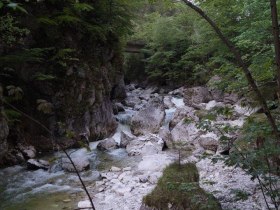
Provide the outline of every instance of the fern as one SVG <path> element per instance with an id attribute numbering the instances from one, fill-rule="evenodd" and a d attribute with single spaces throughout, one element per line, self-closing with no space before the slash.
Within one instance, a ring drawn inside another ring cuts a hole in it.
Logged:
<path id="1" fill-rule="evenodd" d="M 75 3 L 74 5 L 73 3 L 74 10 L 76 10 L 78 12 L 88 12 L 94 10 L 94 8 L 90 5 L 86 3 Z"/>
<path id="2" fill-rule="evenodd" d="M 40 81 L 52 80 L 56 78 L 55 76 L 51 75 L 44 74 L 40 72 L 38 73 L 35 75 L 34 74 L 34 79 Z"/>
<path id="3" fill-rule="evenodd" d="M 12 86 L 14 85 L 10 85 L 5 88 L 8 90 L 8 95 L 13 97 L 14 100 L 18 100 L 22 99 L 23 95 L 23 91 L 20 87 Z"/>
<path id="4" fill-rule="evenodd" d="M 51 103 L 47 101 L 42 99 L 38 99 L 37 102 L 37 110 L 42 112 L 46 114 L 50 114 L 52 111 L 53 107 L 52 103 Z"/>
<path id="5" fill-rule="evenodd" d="M 58 24 L 59 23 L 55 21 L 55 20 L 48 17 L 40 17 L 42 18 L 38 18 L 37 21 L 40 23 L 47 25 L 53 26 L 57 26 Z"/>

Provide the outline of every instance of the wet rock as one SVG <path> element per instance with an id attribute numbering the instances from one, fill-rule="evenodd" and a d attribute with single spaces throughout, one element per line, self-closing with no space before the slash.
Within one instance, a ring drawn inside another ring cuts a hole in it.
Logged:
<path id="1" fill-rule="evenodd" d="M 30 170 L 36 170 L 41 169 L 48 170 L 50 166 L 49 162 L 44 160 L 29 159 L 27 162 L 27 168 Z"/>
<path id="2" fill-rule="evenodd" d="M 120 172 L 121 170 L 122 169 L 114 166 L 112 166 L 110 170 L 112 172 Z"/>
<path id="3" fill-rule="evenodd" d="M 171 102 L 172 98 L 172 97 L 168 95 L 169 96 L 164 96 L 164 102 L 163 100 L 165 109 L 169 109 L 173 107 L 174 107 L 174 105 L 172 101 Z"/>
<path id="4" fill-rule="evenodd" d="M 155 98 L 150 101 L 146 106 L 146 107 L 142 109 L 136 114 L 132 117 L 131 129 L 134 135 L 143 135 L 149 133 L 157 133 L 159 130 L 163 122 L 165 114 L 165 111 L 163 101 L 161 97 L 157 98 Z"/>
<path id="5" fill-rule="evenodd" d="M 159 133 L 159 137 L 162 138 L 165 143 L 165 144 L 168 148 L 172 148 L 172 143 L 173 145 L 171 133 L 167 127 L 162 127 L 161 129 L 160 127 Z"/>
<path id="6" fill-rule="evenodd" d="M 74 163 L 76 168 L 79 172 L 87 170 L 90 168 L 90 164 L 88 159 L 83 157 L 74 157 L 76 158 L 72 158 L 73 163 Z M 68 158 L 63 158 L 62 161 L 62 168 L 66 171 L 71 172 L 75 172 L 75 170 L 73 166 Z"/>
<path id="7" fill-rule="evenodd" d="M 115 103 L 113 106 L 113 112 L 114 114 L 118 114 L 120 112 L 124 112 L 125 110 L 124 106 L 120 103 Z"/>
<path id="8" fill-rule="evenodd" d="M 115 149 L 118 148 L 118 145 L 116 141 L 114 141 L 116 140 L 112 138 L 108 138 L 104 140 L 103 140 L 98 143 L 97 148 L 98 149 L 102 151 Z"/>
<path id="9" fill-rule="evenodd" d="M 26 159 L 31 159 L 35 158 L 36 154 L 36 149 L 32 146 L 20 146 L 20 149 L 22 153 Z"/>
<path id="10" fill-rule="evenodd" d="M 85 209 L 86 210 L 88 207 L 88 209 L 92 209 L 91 204 L 89 200 L 84 200 L 86 201 L 80 201 L 78 204 L 78 208 L 81 209 Z"/>
<path id="11" fill-rule="evenodd" d="M 207 103 L 213 99 L 209 91 L 206 87 L 204 87 L 198 86 L 200 87 L 196 87 L 184 89 L 184 100 L 185 104 L 187 104 L 191 106 L 194 104 Z"/>
<path id="12" fill-rule="evenodd" d="M 137 105 L 140 105 L 141 103 L 141 99 L 139 97 L 132 95 L 130 96 L 128 96 L 125 100 L 125 105 L 129 107 L 133 108 Z"/>
<path id="13" fill-rule="evenodd" d="M 130 142 L 135 138 L 137 138 L 131 134 L 122 131 L 121 133 L 120 146 L 119 144 L 120 148 L 126 148 L 126 147 L 129 143 Z"/>

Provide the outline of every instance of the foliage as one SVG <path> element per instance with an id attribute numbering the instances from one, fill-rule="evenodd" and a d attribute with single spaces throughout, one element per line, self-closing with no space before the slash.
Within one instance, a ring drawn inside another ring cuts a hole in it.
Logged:
<path id="1" fill-rule="evenodd" d="M 163 172 L 163 176 L 159 180 L 155 189 L 149 194 L 143 200 L 146 205 L 153 208 L 165 210 L 170 209 L 170 206 L 175 209 L 187 209 L 194 210 L 211 209 L 216 210 L 221 209 L 220 205 L 217 201 L 212 195 L 208 194 L 202 189 L 199 186 L 199 177 L 197 169 L 194 164 L 185 164 L 180 166 L 175 163 L 167 167 Z"/>

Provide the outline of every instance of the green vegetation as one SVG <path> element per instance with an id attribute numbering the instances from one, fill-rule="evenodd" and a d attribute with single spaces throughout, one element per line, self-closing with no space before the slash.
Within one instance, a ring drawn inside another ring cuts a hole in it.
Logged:
<path id="1" fill-rule="evenodd" d="M 157 209 L 166 210 L 171 208 L 172 209 L 185 210 L 183 209 L 198 210 L 206 209 L 209 210 L 217 210 L 221 209 L 221 207 L 217 200 L 211 195 L 207 193 L 199 187 L 199 177 L 198 172 L 196 166 L 192 164 L 188 164 L 180 165 L 174 163 L 169 166 L 164 170 L 163 175 L 159 180 L 157 185 L 155 189 L 148 195 L 144 199 L 144 204 L 150 207 L 153 207 Z"/>

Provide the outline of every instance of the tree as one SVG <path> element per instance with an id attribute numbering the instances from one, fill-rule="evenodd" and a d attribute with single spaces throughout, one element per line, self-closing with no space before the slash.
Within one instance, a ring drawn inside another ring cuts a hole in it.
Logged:
<path id="1" fill-rule="evenodd" d="M 278 93 L 278 98 L 280 101 L 280 37 L 278 19 L 278 14 L 276 0 L 270 0 L 271 12 L 272 22 L 274 41 L 275 54 L 275 58 L 277 69 L 277 75 Z"/>

